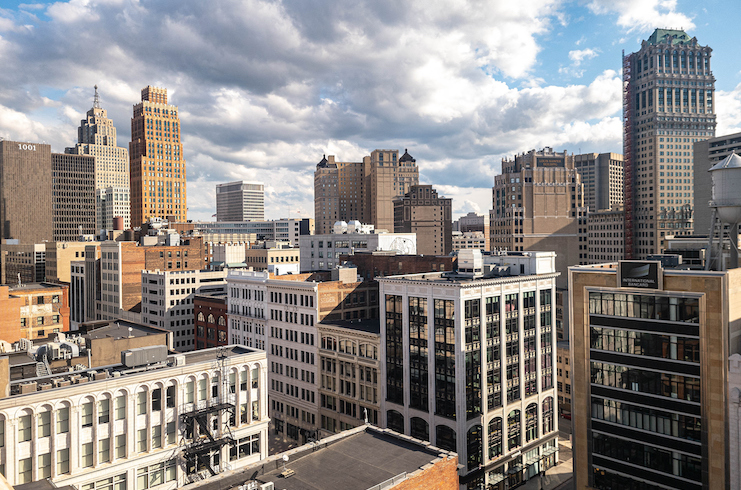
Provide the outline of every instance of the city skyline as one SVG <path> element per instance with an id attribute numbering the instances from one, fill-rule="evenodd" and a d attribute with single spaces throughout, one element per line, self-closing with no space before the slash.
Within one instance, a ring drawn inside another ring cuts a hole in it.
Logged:
<path id="1" fill-rule="evenodd" d="M 98 84 L 103 105 L 115 123 L 121 142 L 131 139 L 128 121 L 142 85 L 166 86 L 182 110 L 184 158 L 188 161 L 189 219 L 208 219 L 214 212 L 215 183 L 261 179 L 267 169 L 276 177 L 266 187 L 266 218 L 309 217 L 313 214 L 312 173 L 324 153 L 354 162 L 375 148 L 408 148 L 419 162 L 421 184 L 433 184 L 446 197 L 453 198 L 453 216 L 489 210 L 491 186 L 502 157 L 547 146 L 570 153 L 621 152 L 620 53 L 636 52 L 655 27 L 684 27 L 688 34 L 713 49 L 719 136 L 740 129 L 741 82 L 728 34 L 734 6 L 703 8 L 691 2 L 593 2 L 583 5 L 546 1 L 517 6 L 487 6 L 485 11 L 460 7 L 428 9 L 412 4 L 389 7 L 364 4 L 352 11 L 325 2 L 306 12 L 299 5 L 252 2 L 246 5 L 225 3 L 201 12 L 202 6 L 127 6 L 76 2 L 26 5 L 0 10 L 1 60 L 17 70 L 1 75 L 6 90 L 0 97 L 0 135 L 8 140 L 46 142 L 58 153 L 75 142 L 77 125 L 89 108 L 92 85 Z M 98 46 L 84 46 L 85 56 L 79 59 L 83 38 L 97 39 Z M 153 42 L 162 48 L 156 56 L 145 55 Z M 227 47 L 225 32 L 239 41 Z"/>

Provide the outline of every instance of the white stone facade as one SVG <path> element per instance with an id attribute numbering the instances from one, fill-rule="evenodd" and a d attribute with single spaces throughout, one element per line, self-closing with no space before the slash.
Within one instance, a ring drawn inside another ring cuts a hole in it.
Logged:
<path id="1" fill-rule="evenodd" d="M 299 237 L 300 263 L 302 272 L 334 269 L 340 265 L 340 254 L 351 254 L 355 251 L 395 251 L 400 254 L 417 255 L 417 241 L 415 233 L 350 233 L 334 234 L 320 235 L 307 235 Z"/>
<path id="2" fill-rule="evenodd" d="M 218 439 L 229 437 L 238 442 L 233 446 L 226 444 L 209 454 L 209 462 L 217 472 L 251 465 L 267 456 L 267 367 L 265 353 L 242 346 L 230 346 L 222 360 L 216 348 L 169 358 L 165 364 L 145 370 L 127 370 L 121 366 L 76 372 L 72 375 L 55 375 L 48 378 L 65 378 L 73 384 L 11 396 L 0 400 L 0 451 L 3 472 L 10 484 L 15 485 L 49 478 L 56 486 L 73 485 L 80 489 L 92 490 L 102 488 L 119 490 L 155 487 L 164 490 L 181 488 L 203 470 L 189 473 L 184 455 L 187 446 L 206 436 L 201 430 L 195 440 L 182 415 L 220 403 L 230 404 L 231 410 L 214 411 L 210 414 L 211 436 Z"/>

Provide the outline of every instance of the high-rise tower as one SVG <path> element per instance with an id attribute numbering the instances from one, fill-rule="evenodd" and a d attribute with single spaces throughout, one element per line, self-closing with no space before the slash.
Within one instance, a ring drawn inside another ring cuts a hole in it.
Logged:
<path id="1" fill-rule="evenodd" d="M 185 221 L 187 212 L 186 199 L 186 173 L 181 141 L 178 107 L 167 103 L 167 89 L 148 86 L 141 91 L 141 103 L 134 106 L 131 123 L 132 137 L 129 148 L 130 157 L 131 207 L 131 225 L 135 228 L 153 217 L 165 218 L 172 216 L 175 221 Z"/>
<path id="2" fill-rule="evenodd" d="M 682 30 L 656 29 L 638 52 L 623 56 L 624 91 L 623 96 L 624 131 L 625 209 L 625 258 L 641 258 L 663 251 L 665 235 L 684 235 L 693 233 L 693 143 L 714 137 L 716 122 L 714 107 L 714 78 L 710 69 L 711 48 L 698 45 L 697 38 L 691 38 Z"/>

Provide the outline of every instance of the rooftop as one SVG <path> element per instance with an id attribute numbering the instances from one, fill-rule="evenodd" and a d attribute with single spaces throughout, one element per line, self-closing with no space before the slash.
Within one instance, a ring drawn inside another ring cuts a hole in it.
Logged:
<path id="1" fill-rule="evenodd" d="M 107 338 L 119 339 L 133 337 L 140 337 L 149 335 L 166 334 L 171 331 L 168 330 L 120 319 L 112 321 L 100 321 L 84 323 L 80 325 L 82 329 L 87 328 L 87 333 L 83 336 L 89 340 Z"/>
<path id="2" fill-rule="evenodd" d="M 59 290 L 66 289 L 68 286 L 60 284 L 42 282 L 40 283 L 14 284 L 9 284 L 9 291 L 11 294 L 15 292 L 29 292 L 41 290 Z"/>
<path id="3" fill-rule="evenodd" d="M 647 42 L 652 45 L 656 45 L 661 43 L 668 42 L 672 44 L 684 44 L 690 42 L 691 40 L 690 36 L 685 33 L 684 30 L 678 29 L 663 29 L 657 28 L 648 39 Z"/>
<path id="4" fill-rule="evenodd" d="M 282 454 L 273 455 L 253 466 L 228 476 L 204 480 L 203 484 L 194 484 L 194 488 L 208 490 L 236 488 L 245 483 L 245 475 L 250 475 L 260 483 L 274 482 L 276 489 L 293 490 L 341 489 L 346 490 L 366 490 L 398 476 L 398 482 L 424 466 L 437 461 L 441 458 L 455 457 L 455 453 L 445 451 L 413 438 L 368 425 L 364 425 L 327 438 L 315 444 L 309 444 Z M 281 476 L 283 469 L 283 454 L 288 456 L 287 469 L 293 470 L 294 474 L 286 479 Z"/>

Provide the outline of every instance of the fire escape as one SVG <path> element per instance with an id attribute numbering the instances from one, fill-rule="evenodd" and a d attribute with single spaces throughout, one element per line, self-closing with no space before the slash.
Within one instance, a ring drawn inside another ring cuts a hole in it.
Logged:
<path id="1" fill-rule="evenodd" d="M 212 454 L 219 454 L 225 445 L 233 445 L 237 442 L 232 436 L 230 427 L 234 423 L 236 415 L 235 394 L 229 392 L 227 361 L 227 351 L 223 346 L 217 353 L 218 364 L 220 368 L 218 385 L 212 385 L 212 390 L 217 386 L 218 392 L 209 398 L 184 405 L 180 412 L 180 426 L 182 433 L 181 443 L 183 450 L 188 478 L 192 481 L 196 481 L 205 475 L 206 470 L 214 477 L 225 468 L 225 463 L 221 461 L 220 456 L 212 462 Z"/>
<path id="2" fill-rule="evenodd" d="M 622 54 L 623 88 L 623 131 L 624 177 L 624 259 L 634 259 L 634 187 L 637 181 L 634 177 L 635 169 L 635 163 L 633 159 L 633 141 L 634 129 L 632 99 L 631 66 L 631 55 L 625 56 L 624 49 Z"/>

